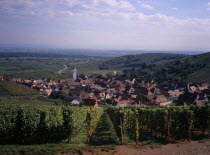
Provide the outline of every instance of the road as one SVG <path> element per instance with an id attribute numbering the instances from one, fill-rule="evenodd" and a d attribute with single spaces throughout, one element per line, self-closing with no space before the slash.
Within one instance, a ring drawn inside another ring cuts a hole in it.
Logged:
<path id="1" fill-rule="evenodd" d="M 65 68 L 58 71 L 59 72 L 57 73 L 62 75 L 62 72 L 68 69 L 68 68 L 64 63 L 63 65 Z"/>

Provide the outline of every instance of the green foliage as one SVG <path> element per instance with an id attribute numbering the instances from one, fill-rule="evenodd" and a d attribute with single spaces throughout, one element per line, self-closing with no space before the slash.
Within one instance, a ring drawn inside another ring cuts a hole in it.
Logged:
<path id="1" fill-rule="evenodd" d="M 210 114 L 209 107 L 206 106 L 202 107 L 198 107 L 195 106 L 191 107 L 111 107 L 107 109 L 107 111 L 112 121 L 119 138 L 121 136 L 120 129 L 120 117 L 123 118 L 123 134 L 129 136 L 130 140 L 134 140 L 135 136 L 139 134 L 139 139 L 141 139 L 145 136 L 145 132 L 147 137 L 152 136 L 162 139 L 167 136 L 167 124 L 169 123 L 170 138 L 175 139 L 184 139 L 188 138 L 189 130 L 194 128 L 199 129 L 203 129 L 203 128 L 207 129 L 209 126 L 209 116 Z M 135 125 L 135 120 L 136 112 L 138 112 L 139 131 L 137 133 Z"/>
<path id="2" fill-rule="evenodd" d="M 102 108 L 94 109 L 96 108 L 90 109 L 87 107 L 81 107 L 59 106 L 55 106 L 51 105 L 43 106 L 36 105 L 32 106 L 20 105 L 0 105 L 0 143 L 11 143 L 26 144 L 39 143 L 56 142 L 67 139 L 71 140 L 73 138 L 78 134 L 80 130 L 85 129 L 87 126 L 86 116 L 88 111 L 95 117 L 91 121 L 91 130 L 93 133 L 95 129 L 100 116 L 102 112 Z"/>
<path id="3" fill-rule="evenodd" d="M 54 94 L 51 94 L 51 97 L 55 99 L 63 99 L 61 100 L 65 99 L 68 94 L 62 91 L 59 91 Z"/>
<path id="4" fill-rule="evenodd" d="M 114 129 L 111 121 L 109 117 L 106 112 L 104 113 L 103 113 L 98 124 L 96 129 L 91 138 L 91 144 L 96 145 L 101 145 L 114 144 L 118 144 L 119 139 L 118 138 Z"/>
<path id="5" fill-rule="evenodd" d="M 2 92 L 6 94 L 2 94 L 0 93 L 1 95 L 0 96 L 5 96 L 9 95 L 16 96 L 34 95 L 38 95 L 38 91 L 35 90 L 22 85 L 17 84 L 6 81 L 0 81 L 0 92 Z"/>
<path id="6" fill-rule="evenodd" d="M 0 105 L 6 105 L 4 106 L 13 105 L 28 105 L 32 106 L 41 105 L 39 106 L 44 105 L 63 105 L 62 100 L 58 99 L 54 99 L 48 98 L 41 96 L 13 96 L 5 97 L 5 96 L 0 98 Z"/>
<path id="7" fill-rule="evenodd" d="M 68 108 L 70 107 L 64 107 L 63 110 L 63 115 L 64 123 L 63 122 L 64 129 L 66 134 L 67 132 L 68 138 L 69 143 L 80 131 L 85 125 L 86 127 L 86 118 L 87 116 L 88 108 L 82 108 L 74 107 Z"/>
<path id="8" fill-rule="evenodd" d="M 98 65 L 94 63 L 97 61 L 104 60 L 108 59 L 105 54 L 103 57 L 96 55 L 90 55 L 86 53 L 87 52 L 78 54 L 78 52 L 69 53 L 67 52 L 58 52 L 60 53 L 44 51 L 46 52 L 16 52 L 18 51 L 12 52 L 1 52 L 0 50 L 0 76 L 8 74 L 14 77 L 21 78 L 29 78 L 36 79 L 45 78 L 49 78 L 49 77 L 54 80 L 64 79 L 69 78 L 69 75 L 73 75 L 71 73 L 73 66 L 78 66 L 80 70 L 79 69 L 80 74 L 83 73 L 88 74 L 93 73 L 98 71 L 102 73 L 103 72 L 98 69 Z M 62 71 L 62 75 L 57 72 L 62 69 L 63 69 L 63 64 L 66 64 L 69 68 L 63 72 Z M 83 65 L 84 62 L 92 62 L 90 63 L 86 63 Z"/>
<path id="9" fill-rule="evenodd" d="M 138 69 L 128 69 L 124 70 L 124 74 L 120 77 L 126 78 L 133 79 L 131 78 L 146 79 L 153 80 L 158 83 L 161 84 L 162 84 L 166 81 L 178 81 L 183 82 L 187 80 L 189 75 L 202 69 L 205 68 L 205 65 L 187 61 L 179 60 L 177 60 L 172 62 L 154 66 L 155 65 L 148 65 L 147 67 Z"/>
<path id="10" fill-rule="evenodd" d="M 115 58 L 102 62 L 99 66 L 100 69 L 109 69 L 124 68 L 137 67 L 141 67 L 145 68 L 147 64 L 155 63 L 163 61 L 170 60 L 178 59 L 186 57 L 185 55 L 177 54 L 158 53 L 143 53 L 145 54 L 129 55 L 123 56 Z"/>
<path id="11" fill-rule="evenodd" d="M 210 107 L 208 106 L 190 106 L 190 109 L 193 111 L 194 117 L 193 125 L 195 129 L 203 129 L 201 130 L 209 129 L 210 127 Z"/>
<path id="12" fill-rule="evenodd" d="M 198 55 L 184 58 L 180 60 L 176 60 L 163 63 L 159 64 L 151 64 L 147 65 L 145 64 L 140 67 L 141 68 L 133 69 L 124 69 L 124 74 L 120 77 L 125 78 L 129 78 L 148 79 L 153 80 L 158 83 L 162 84 L 166 81 L 170 81 L 191 82 L 205 82 L 209 83 L 210 81 L 208 77 L 210 76 L 210 60 L 210 53 L 206 53 L 204 54 Z"/>
<path id="13" fill-rule="evenodd" d="M 70 154 L 81 153 L 85 150 L 91 150 L 91 148 L 86 145 L 82 144 L 71 144 L 61 143 L 58 143 L 54 144 L 50 144 L 32 145 L 0 145 L 0 154 L 3 155 L 21 155 L 25 154 L 34 155 L 46 155 L 63 154 Z"/>
<path id="14" fill-rule="evenodd" d="M 90 118 L 90 128 L 89 133 L 91 137 L 92 135 L 95 130 L 97 126 L 101 116 L 103 112 L 103 108 L 95 109 L 97 108 L 89 108 Z"/>

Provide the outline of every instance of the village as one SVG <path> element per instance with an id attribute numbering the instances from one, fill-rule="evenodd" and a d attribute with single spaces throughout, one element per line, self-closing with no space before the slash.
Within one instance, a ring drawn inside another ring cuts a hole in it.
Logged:
<path id="1" fill-rule="evenodd" d="M 56 81 L 50 79 L 32 80 L 34 79 L 13 78 L 7 79 L 0 75 L 0 80 L 8 80 L 14 83 L 25 85 L 33 89 L 37 89 L 41 94 L 47 97 L 54 97 L 59 95 L 57 94 L 62 94 L 62 101 L 69 105 L 80 106 L 87 106 L 98 107 L 100 103 L 104 103 L 115 106 L 121 106 L 121 107 L 133 105 L 148 105 L 146 106 L 155 105 L 165 106 L 170 105 L 204 105 L 209 102 L 210 90 L 210 85 L 206 83 L 190 83 L 186 85 L 182 83 L 178 82 L 166 82 L 168 86 L 162 87 L 154 83 L 153 81 L 145 79 L 140 81 L 135 79 L 130 80 L 126 79 L 123 80 L 117 77 L 118 73 L 114 72 L 110 74 L 92 74 L 89 78 L 84 75 L 78 75 L 76 67 L 73 70 L 73 78 Z"/>

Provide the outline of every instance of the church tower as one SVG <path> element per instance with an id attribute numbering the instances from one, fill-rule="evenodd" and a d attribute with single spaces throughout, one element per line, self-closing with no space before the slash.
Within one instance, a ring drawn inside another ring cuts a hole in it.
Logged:
<path id="1" fill-rule="evenodd" d="M 76 81 L 77 77 L 77 71 L 76 66 L 73 70 L 73 80 Z"/>

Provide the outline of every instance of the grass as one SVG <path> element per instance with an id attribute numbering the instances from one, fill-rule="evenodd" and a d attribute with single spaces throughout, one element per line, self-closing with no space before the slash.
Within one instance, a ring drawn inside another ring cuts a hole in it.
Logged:
<path id="1" fill-rule="evenodd" d="M 89 76 L 92 74 L 98 74 L 107 73 L 112 71 L 114 70 L 99 70 L 98 66 L 100 61 L 96 61 L 92 60 L 88 62 L 85 60 L 83 61 L 82 59 L 77 62 L 74 60 L 70 58 L 36 58 L 30 57 L 28 58 L 21 58 L 21 60 L 17 58 L 10 58 L 10 60 L 8 60 L 4 58 L 0 58 L 0 65 L 1 63 L 0 70 L 0 75 L 9 74 L 10 74 L 15 77 L 20 78 L 29 78 L 34 79 L 49 78 L 56 80 L 71 78 L 72 74 L 72 69 L 77 66 L 78 74 L 84 74 Z M 65 64 L 68 66 L 68 69 L 63 72 L 62 75 L 57 72 L 65 67 L 62 65 Z"/>
<path id="2" fill-rule="evenodd" d="M 120 71 L 119 69 L 115 70 L 117 69 L 101 70 L 98 68 L 99 62 L 86 62 L 84 63 L 73 63 L 69 64 L 69 69 L 64 71 L 64 75 L 72 75 L 72 70 L 75 66 L 77 68 L 78 74 L 84 74 L 88 76 L 92 75 L 93 74 L 103 74 L 115 71 Z"/>
<path id="3" fill-rule="evenodd" d="M 4 97 L 0 97 L 0 105 L 5 105 L 3 104 L 10 105 L 16 104 L 21 105 L 58 105 L 62 104 L 60 100 L 50 99 L 45 98 L 41 98 L 38 96 L 12 96 L 8 97 L 6 96 Z"/>
<path id="4" fill-rule="evenodd" d="M 22 155 L 26 154 L 35 155 L 50 155 L 59 153 L 60 154 L 70 153 L 71 154 L 83 154 L 83 151 L 91 151 L 91 148 L 88 146 L 84 144 L 71 144 L 61 143 L 59 144 L 51 144 L 33 145 L 0 145 L 0 154 L 3 155 L 13 154 L 16 155 Z"/>
<path id="5" fill-rule="evenodd" d="M 9 96 L 9 95 L 13 96 L 17 96 L 32 95 L 38 95 L 38 91 L 35 90 L 25 86 L 19 84 L 15 84 L 7 81 L 0 81 L 0 90 L 1 94 L 0 96 Z"/>
<path id="6" fill-rule="evenodd" d="M 9 92 L 2 87 L 0 85 L 0 97 L 5 96 L 10 96 Z"/>
<path id="7" fill-rule="evenodd" d="M 119 140 L 114 129 L 111 121 L 107 113 L 105 112 L 104 112 L 101 117 L 98 124 L 96 129 L 91 139 L 91 144 L 94 145 L 103 145 L 114 144 L 118 144 L 119 142 Z"/>
<path id="8" fill-rule="evenodd" d="M 209 135 L 205 134 L 201 132 L 193 132 L 192 135 L 192 140 L 193 140 L 197 141 L 201 143 L 205 143 L 205 141 L 209 140 Z"/>
<path id="9" fill-rule="evenodd" d="M 2 58 L 0 60 L 1 65 L 0 68 L 0 75 L 9 74 L 13 75 L 14 77 L 27 78 L 39 79 L 42 78 L 50 78 L 48 77 L 55 78 L 62 78 L 62 76 L 56 73 L 59 70 L 63 68 L 62 61 L 63 60 L 57 59 L 47 59 L 36 58 L 38 59 L 33 58 L 29 58 L 21 60 L 17 59 L 14 58 L 9 61 Z"/>

